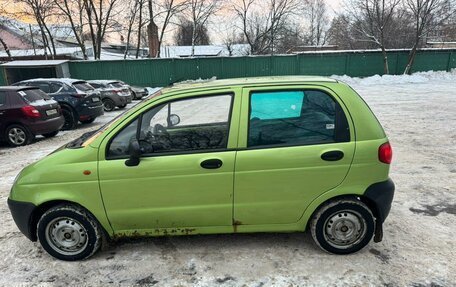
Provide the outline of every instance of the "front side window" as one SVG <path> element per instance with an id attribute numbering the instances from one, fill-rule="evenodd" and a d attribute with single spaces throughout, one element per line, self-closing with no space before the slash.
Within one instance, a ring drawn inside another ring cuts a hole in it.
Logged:
<path id="1" fill-rule="evenodd" d="M 219 95 L 184 99 L 162 104 L 151 109 L 144 113 L 130 124 L 114 137 L 108 149 L 107 158 L 120 158 L 128 156 L 128 148 L 131 140 L 137 139 L 141 147 L 141 151 L 143 155 L 150 155 L 159 153 L 171 153 L 191 151 L 197 151 L 218 150 L 227 148 L 232 100 L 232 95 Z"/>
<path id="2" fill-rule="evenodd" d="M 331 143 L 343 141 L 349 141 L 349 132 L 347 120 L 339 103 L 330 96 L 324 92 L 316 90 L 303 90 L 295 91 L 254 92 L 250 96 L 250 109 L 248 143 L 248 147 L 305 145 Z"/>

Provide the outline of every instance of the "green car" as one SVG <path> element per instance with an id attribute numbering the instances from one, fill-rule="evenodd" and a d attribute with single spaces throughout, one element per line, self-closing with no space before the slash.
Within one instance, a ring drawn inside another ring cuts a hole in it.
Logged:
<path id="1" fill-rule="evenodd" d="M 19 229 L 32 241 L 38 240 L 50 255 L 63 260 L 79 260 L 89 257 L 97 251 L 104 240 L 133 236 L 157 236 L 225 233 L 310 231 L 317 245 L 329 253 L 346 254 L 356 252 L 368 244 L 374 236 L 374 242 L 382 241 L 382 225 L 390 210 L 395 186 L 388 176 L 393 151 L 380 124 L 362 98 L 346 84 L 328 78 L 295 76 L 234 79 L 175 85 L 161 90 L 97 131 L 83 135 L 21 171 L 14 183 L 8 201 L 12 215 Z"/>

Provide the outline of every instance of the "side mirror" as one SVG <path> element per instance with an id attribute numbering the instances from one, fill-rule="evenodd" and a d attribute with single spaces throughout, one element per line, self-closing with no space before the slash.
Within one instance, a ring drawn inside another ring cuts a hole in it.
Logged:
<path id="1" fill-rule="evenodd" d="M 140 162 L 141 152 L 140 145 L 137 139 L 134 139 L 130 141 L 129 148 L 128 147 L 130 157 L 129 159 L 125 161 L 125 165 L 130 167 L 134 166 L 138 166 Z"/>
<path id="2" fill-rule="evenodd" d="M 179 116 L 175 114 L 171 114 L 168 118 L 168 125 L 171 127 L 176 125 L 180 123 L 180 118 Z"/>

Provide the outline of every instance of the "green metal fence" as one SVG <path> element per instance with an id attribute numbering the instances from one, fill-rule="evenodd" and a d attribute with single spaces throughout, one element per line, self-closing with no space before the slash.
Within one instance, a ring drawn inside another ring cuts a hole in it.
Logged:
<path id="1" fill-rule="evenodd" d="M 70 61 L 70 73 L 73 78 L 88 79 L 118 79 L 134 85 L 149 86 L 165 86 L 171 83 L 189 79 L 193 79 L 217 77 L 217 79 L 252 76 L 297 75 L 320 75 L 324 76 L 337 75 L 345 75 L 357 77 L 363 77 L 378 74 L 383 74 L 383 59 L 380 51 L 373 51 L 359 52 L 354 51 L 350 52 L 322 53 L 313 53 L 298 55 L 238 57 L 195 58 L 181 59 L 154 59 L 99 61 Z M 423 50 L 418 52 L 412 71 L 449 70 L 456 68 L 456 49 L 446 49 L 444 50 Z M 389 51 L 388 54 L 390 74 L 402 74 L 408 58 L 408 51 Z M 0 72 L 0 84 L 3 84 L 3 76 Z"/>

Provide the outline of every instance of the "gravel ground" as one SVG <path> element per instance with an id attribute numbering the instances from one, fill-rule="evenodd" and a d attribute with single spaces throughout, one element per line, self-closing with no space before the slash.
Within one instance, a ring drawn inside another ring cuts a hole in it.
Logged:
<path id="1" fill-rule="evenodd" d="M 10 215 L 6 200 L 14 178 L 23 167 L 39 159 L 61 145 L 109 120 L 119 112 L 110 113 L 88 126 L 80 127 L 74 131 L 61 133 L 54 139 L 40 139 L 32 145 L 16 149 L 0 146 L 0 217 L 2 221 L 0 228 L 0 285 L 6 286 L 103 285 L 188 286 L 423 286 L 456 286 L 456 94 L 456 73 L 426 73 L 410 76 L 373 77 L 365 79 L 338 77 L 353 86 L 369 104 L 384 126 L 394 148 L 394 159 L 391 175 L 396 184 L 396 194 L 391 213 L 384 226 L 384 241 L 376 244 L 372 242 L 360 252 L 347 256 L 335 256 L 324 253 L 314 245 L 309 234 L 300 233 L 286 234 L 250 234 L 168 237 L 118 242 L 86 261 L 69 263 L 53 259 L 36 243 L 30 242 L 19 232 Z"/>

